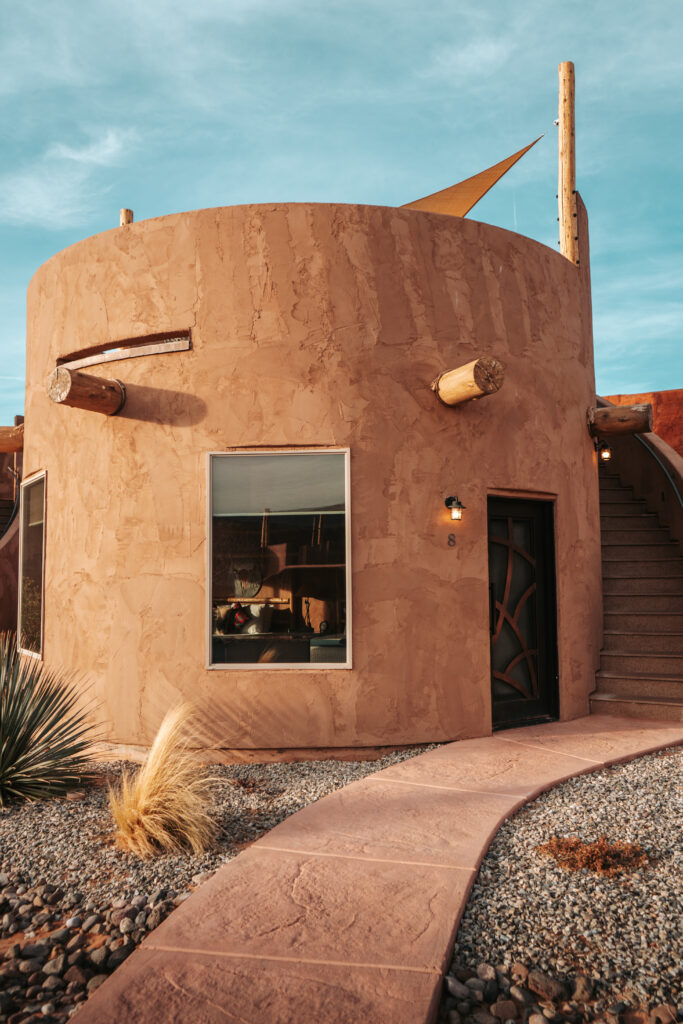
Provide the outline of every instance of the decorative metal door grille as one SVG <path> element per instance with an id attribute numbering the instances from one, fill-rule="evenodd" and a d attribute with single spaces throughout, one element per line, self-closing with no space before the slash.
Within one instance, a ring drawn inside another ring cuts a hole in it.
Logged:
<path id="1" fill-rule="evenodd" d="M 549 503 L 519 500 L 489 499 L 489 560 L 492 698 L 494 726 L 517 724 L 555 716 L 557 703 L 555 663 L 555 631 L 552 541 L 552 507 Z"/>
<path id="2" fill-rule="evenodd" d="M 510 517 L 492 522 L 492 530 L 504 525 L 505 535 L 490 534 L 490 556 L 494 570 L 491 574 L 494 591 L 495 629 L 492 640 L 492 674 L 494 694 L 502 699 L 519 695 L 529 699 L 538 697 L 537 649 L 535 645 L 536 627 L 536 584 L 535 579 L 536 561 L 528 549 L 532 547 L 531 526 L 525 522 L 516 522 Z M 503 582 L 503 592 L 501 596 L 495 594 L 496 580 Z M 534 647 L 529 647 L 529 639 L 534 637 Z M 497 565 L 504 560 L 505 565 Z"/>

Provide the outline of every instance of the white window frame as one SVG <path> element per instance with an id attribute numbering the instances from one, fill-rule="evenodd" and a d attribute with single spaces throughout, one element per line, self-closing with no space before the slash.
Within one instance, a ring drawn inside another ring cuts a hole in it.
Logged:
<path id="1" fill-rule="evenodd" d="M 43 660 L 44 642 L 45 594 L 45 560 L 46 538 L 47 488 L 47 470 L 40 470 L 23 480 L 20 485 L 19 530 L 19 566 L 18 589 L 17 624 L 17 648 L 24 655 L 39 660 Z M 30 650 L 21 646 L 21 612 L 22 606 L 24 529 L 23 525 L 24 511 L 24 491 L 42 479 L 44 483 L 43 508 L 43 529 L 41 575 L 41 601 L 40 652 Z"/>
<path id="2" fill-rule="evenodd" d="M 206 669 L 213 671 L 256 671 L 261 672 L 284 671 L 305 671 L 317 673 L 352 669 L 352 585 L 351 556 L 351 521 L 350 448 L 321 447 L 282 447 L 250 449 L 231 449 L 207 452 L 207 517 L 206 628 Z M 212 507 L 213 487 L 212 460 L 217 457 L 270 456 L 280 454 L 344 454 L 345 480 L 345 532 L 346 554 L 345 582 L 346 598 L 346 662 L 240 663 L 212 663 L 213 615 L 213 591 L 212 570 L 213 548 L 213 522 Z"/>

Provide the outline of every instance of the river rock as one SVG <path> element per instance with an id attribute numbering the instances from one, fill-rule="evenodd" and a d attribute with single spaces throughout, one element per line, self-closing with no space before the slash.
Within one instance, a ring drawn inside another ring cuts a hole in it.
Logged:
<path id="1" fill-rule="evenodd" d="M 492 1015 L 502 1021 L 505 1021 L 517 1017 L 518 1011 L 517 1006 L 513 1000 L 500 1000 L 491 1006 L 490 1010 Z"/>
<path id="2" fill-rule="evenodd" d="M 469 1000 L 472 991 L 466 985 L 459 981 L 451 975 L 446 975 L 445 980 L 446 987 L 450 995 L 459 1000 Z"/>
<path id="3" fill-rule="evenodd" d="M 566 999 L 568 994 L 564 984 L 551 976 L 537 970 L 533 970 L 528 973 L 527 982 L 528 988 L 533 992 L 547 1000 L 557 1000 Z"/>

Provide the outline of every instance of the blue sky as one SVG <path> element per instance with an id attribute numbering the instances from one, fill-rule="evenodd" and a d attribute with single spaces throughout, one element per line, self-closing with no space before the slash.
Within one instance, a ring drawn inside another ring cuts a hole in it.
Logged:
<path id="1" fill-rule="evenodd" d="M 509 228 L 556 248 L 557 136 L 557 64 L 573 59 L 577 78 L 577 180 L 590 215 L 597 387 L 602 394 L 683 387 L 683 201 L 679 184 L 683 157 L 683 61 L 683 4 L 653 0 L 518 0 L 413 0 L 189 0 L 0 0 L 0 309 L 0 424 L 23 410 L 25 291 L 33 271 L 56 251 L 117 224 L 119 207 L 133 207 L 137 220 L 200 207 L 275 201 L 330 201 L 399 205 L 463 179 L 513 152 L 544 131 L 545 137 L 472 212 L 470 217 Z"/>

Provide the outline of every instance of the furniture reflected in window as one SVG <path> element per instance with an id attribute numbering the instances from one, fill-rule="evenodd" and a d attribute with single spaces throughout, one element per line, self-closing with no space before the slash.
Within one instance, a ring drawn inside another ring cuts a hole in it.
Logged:
<path id="1" fill-rule="evenodd" d="M 211 663 L 229 665 L 348 664 L 346 611 L 348 583 L 346 493 L 346 452 L 299 452 L 215 455 L 211 459 L 212 541 L 212 624 Z"/>
<path id="2" fill-rule="evenodd" d="M 21 488 L 20 549 L 18 626 L 19 647 L 27 653 L 42 655 L 44 542 L 46 474 L 42 474 L 25 482 Z"/>

